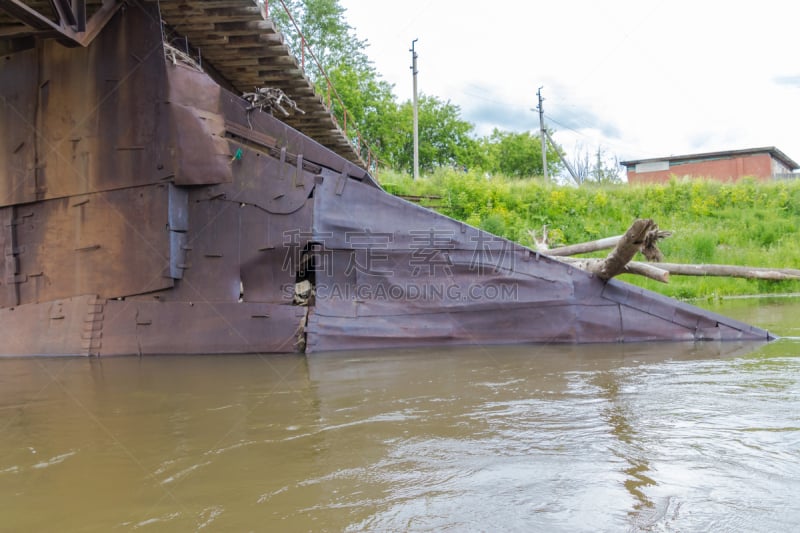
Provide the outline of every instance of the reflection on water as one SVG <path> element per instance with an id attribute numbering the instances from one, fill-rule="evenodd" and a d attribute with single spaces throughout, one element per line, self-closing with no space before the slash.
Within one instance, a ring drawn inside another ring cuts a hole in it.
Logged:
<path id="1" fill-rule="evenodd" d="M 243 356 L 0 360 L 0 531 L 208 530 L 219 531 L 787 531 L 800 522 L 800 385 L 800 343 L 783 340 L 773 343 L 687 343 L 572 346 L 483 347 L 323 354 L 310 356 Z M 769 324 L 755 321 L 737 304 L 735 317 L 787 335 L 798 303 L 769 303 Z M 753 301 L 749 308 L 755 317 L 766 312 Z"/>
<path id="2" fill-rule="evenodd" d="M 796 295 L 790 295 L 782 296 L 775 296 L 734 298 L 715 302 L 699 302 L 697 305 L 732 318 L 756 325 L 783 337 L 800 337 L 800 321 L 795 320 L 800 310 L 800 297 Z"/>

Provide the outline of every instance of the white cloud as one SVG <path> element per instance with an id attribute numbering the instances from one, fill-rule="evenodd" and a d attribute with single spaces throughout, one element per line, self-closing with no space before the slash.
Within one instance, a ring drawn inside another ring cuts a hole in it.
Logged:
<path id="1" fill-rule="evenodd" d="M 474 123 L 479 134 L 487 134 L 495 127 L 510 131 L 537 130 L 536 89 L 543 85 L 544 109 L 560 143 L 579 139 L 585 144 L 600 144 L 623 159 L 774 145 L 796 160 L 800 160 L 800 136 L 795 132 L 800 120 L 800 66 L 796 60 L 795 23 L 800 5 L 776 0 L 763 0 L 759 3 L 675 0 L 644 2 L 637 0 L 563 0 L 556 2 L 499 1 L 492 3 L 463 0 L 407 0 L 403 2 L 378 2 L 374 0 L 340 0 L 350 26 L 370 43 L 367 53 L 384 79 L 393 84 L 400 101 L 412 98 L 411 41 L 418 37 L 419 90 L 461 106 L 463 118 Z"/>

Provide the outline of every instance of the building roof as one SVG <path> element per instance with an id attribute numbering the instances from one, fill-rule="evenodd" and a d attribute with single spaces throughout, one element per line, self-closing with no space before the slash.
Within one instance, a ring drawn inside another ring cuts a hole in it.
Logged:
<path id="1" fill-rule="evenodd" d="M 793 171 L 799 169 L 800 165 L 774 146 L 737 150 L 721 151 L 691 154 L 625 161 L 621 161 L 620 164 L 629 167 L 644 163 L 651 163 L 668 161 L 671 163 L 684 163 L 720 159 L 727 159 L 735 157 L 753 155 L 767 153 Z"/>

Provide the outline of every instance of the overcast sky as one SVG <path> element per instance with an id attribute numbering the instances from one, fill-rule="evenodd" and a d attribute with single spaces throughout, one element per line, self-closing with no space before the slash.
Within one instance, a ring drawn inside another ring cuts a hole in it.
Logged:
<path id="1" fill-rule="evenodd" d="M 366 52 L 383 79 L 394 85 L 394 93 L 401 102 L 412 98 L 411 41 L 417 38 L 419 92 L 459 105 L 464 119 L 474 124 L 479 135 L 489 134 L 493 128 L 515 132 L 538 131 L 536 91 L 542 85 L 546 123 L 556 131 L 555 138 L 568 152 L 579 143 L 594 149 L 599 145 L 622 160 L 699 152 L 775 146 L 800 164 L 800 5 L 791 1 L 627 0 L 474 1 L 470 0 L 340 0 L 347 21 L 369 45 Z"/>

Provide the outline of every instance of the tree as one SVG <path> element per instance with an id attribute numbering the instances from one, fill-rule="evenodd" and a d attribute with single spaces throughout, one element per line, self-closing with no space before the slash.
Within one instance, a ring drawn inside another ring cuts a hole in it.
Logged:
<path id="1" fill-rule="evenodd" d="M 391 85 L 380 79 L 372 69 L 358 69 L 350 65 L 343 64 L 333 68 L 328 75 L 332 85 L 341 99 L 342 105 L 335 97 L 331 102 L 331 109 L 340 121 L 344 121 L 342 103 L 348 114 L 348 133 L 353 141 L 359 141 L 367 146 L 379 160 L 386 161 L 388 157 L 388 151 L 399 142 L 402 135 L 395 126 L 398 120 L 399 110 L 394 98 Z M 355 130 L 361 136 L 360 140 L 356 138 Z M 317 92 L 322 92 L 321 87 Z"/>
<path id="2" fill-rule="evenodd" d="M 319 64 L 312 60 L 306 50 L 305 72 L 318 92 L 326 101 L 342 127 L 347 126 L 347 132 L 351 139 L 373 152 L 373 156 L 384 162 L 390 157 L 386 151 L 397 144 L 398 133 L 392 126 L 397 121 L 398 107 L 392 93 L 392 86 L 381 79 L 365 52 L 368 42 L 357 38 L 352 27 L 345 22 L 344 11 L 337 0 L 283 0 L 305 39 L 300 37 L 280 2 L 273 2 L 270 15 L 284 35 L 290 48 L 297 57 L 301 57 L 303 44 L 312 50 Z"/>
<path id="3" fill-rule="evenodd" d="M 596 153 L 596 161 L 592 176 L 593 181 L 597 183 L 603 183 L 607 184 L 620 183 L 622 180 L 620 173 L 620 166 L 619 161 L 616 155 L 612 156 L 607 156 L 600 146 Z"/>
<path id="4" fill-rule="evenodd" d="M 339 5 L 339 0 L 284 0 L 270 3 L 270 17 L 284 36 L 288 47 L 297 58 L 305 58 L 305 73 L 314 84 L 324 83 L 324 74 L 320 67 L 326 71 L 333 66 L 346 64 L 362 68 L 369 65 L 369 61 L 364 51 L 367 42 L 357 38 L 351 26 L 346 23 L 344 15 L 345 9 Z M 300 35 L 291 20 L 289 14 L 299 28 Z M 319 65 L 311 56 L 309 49 L 313 52 L 313 57 L 319 61 Z"/>
<path id="5" fill-rule="evenodd" d="M 418 100 L 419 140 L 419 166 L 424 171 L 429 172 L 438 167 L 451 166 L 462 167 L 469 166 L 477 149 L 477 143 L 471 135 L 474 128 L 472 124 L 462 119 L 460 115 L 460 107 L 448 101 L 444 102 L 436 97 L 422 94 Z M 395 126 L 402 134 L 392 152 L 390 158 L 397 168 L 411 172 L 413 168 L 413 103 L 407 101 L 400 106 L 399 114 L 400 121 Z"/>
<path id="6" fill-rule="evenodd" d="M 297 57 L 301 57 L 308 48 L 312 49 L 319 66 L 306 51 L 305 73 L 315 85 L 318 93 L 329 102 L 331 110 L 352 140 L 368 147 L 382 164 L 398 170 L 413 171 L 413 109 L 410 100 L 398 105 L 392 92 L 393 87 L 381 79 L 366 54 L 367 42 L 356 37 L 353 28 L 346 23 L 344 17 L 345 9 L 339 5 L 339 0 L 283 0 L 270 3 L 270 16 L 284 35 L 289 47 Z M 529 133 L 514 133 L 495 131 L 490 138 L 477 139 L 472 124 L 462 119 L 459 106 L 432 96 L 422 95 L 419 100 L 419 161 L 421 170 L 429 172 L 438 167 L 450 166 L 472 168 L 519 177 L 542 175 L 541 146 L 538 137 Z M 547 153 L 548 169 L 554 175 L 561 165 L 555 148 L 549 147 Z M 303 37 L 299 35 L 284 6 L 297 24 Z"/>
<path id="7" fill-rule="evenodd" d="M 565 179 L 570 180 L 576 185 L 579 186 L 585 183 L 590 178 L 591 172 L 591 157 L 589 152 L 583 144 L 578 144 L 570 160 L 570 164 L 575 174 L 573 175 L 567 174 Z"/>
<path id="8" fill-rule="evenodd" d="M 306 59 L 306 73 L 315 85 L 318 93 L 327 99 L 330 92 L 330 108 L 342 126 L 346 120 L 348 133 L 355 142 L 355 124 L 361 136 L 360 141 L 368 145 L 380 161 L 397 169 L 412 170 L 413 160 L 412 108 L 410 101 L 398 106 L 392 92 L 393 87 L 381 79 L 366 55 L 367 42 L 356 37 L 352 28 L 344 20 L 344 10 L 337 0 L 283 0 L 306 40 L 301 39 L 280 2 L 271 4 L 270 16 L 284 35 L 291 50 L 300 58 L 304 42 L 313 51 L 323 70 L 310 59 Z M 439 166 L 452 165 L 464 166 L 473 163 L 477 152 L 475 140 L 470 136 L 473 126 L 460 118 L 460 110 L 457 106 L 423 94 L 419 101 L 420 167 L 427 172 Z M 343 117 L 346 108 L 348 117 Z"/>
<path id="9" fill-rule="evenodd" d="M 577 176 L 577 180 L 571 176 L 568 177 L 578 186 L 588 182 L 592 182 L 601 184 L 620 183 L 622 180 L 619 162 L 617 156 L 609 156 L 602 147 L 598 146 L 596 151 L 590 152 L 587 146 L 579 144 L 576 148 L 570 162 Z"/>
<path id="10" fill-rule="evenodd" d="M 523 178 L 543 175 L 541 139 L 538 134 L 530 132 L 517 133 L 501 131 L 495 128 L 490 136 L 484 138 L 482 142 L 484 153 L 486 154 L 484 170 L 493 173 L 499 173 L 511 177 Z M 549 173 L 555 175 L 560 169 L 560 160 L 556 149 L 548 144 L 546 155 Z"/>

